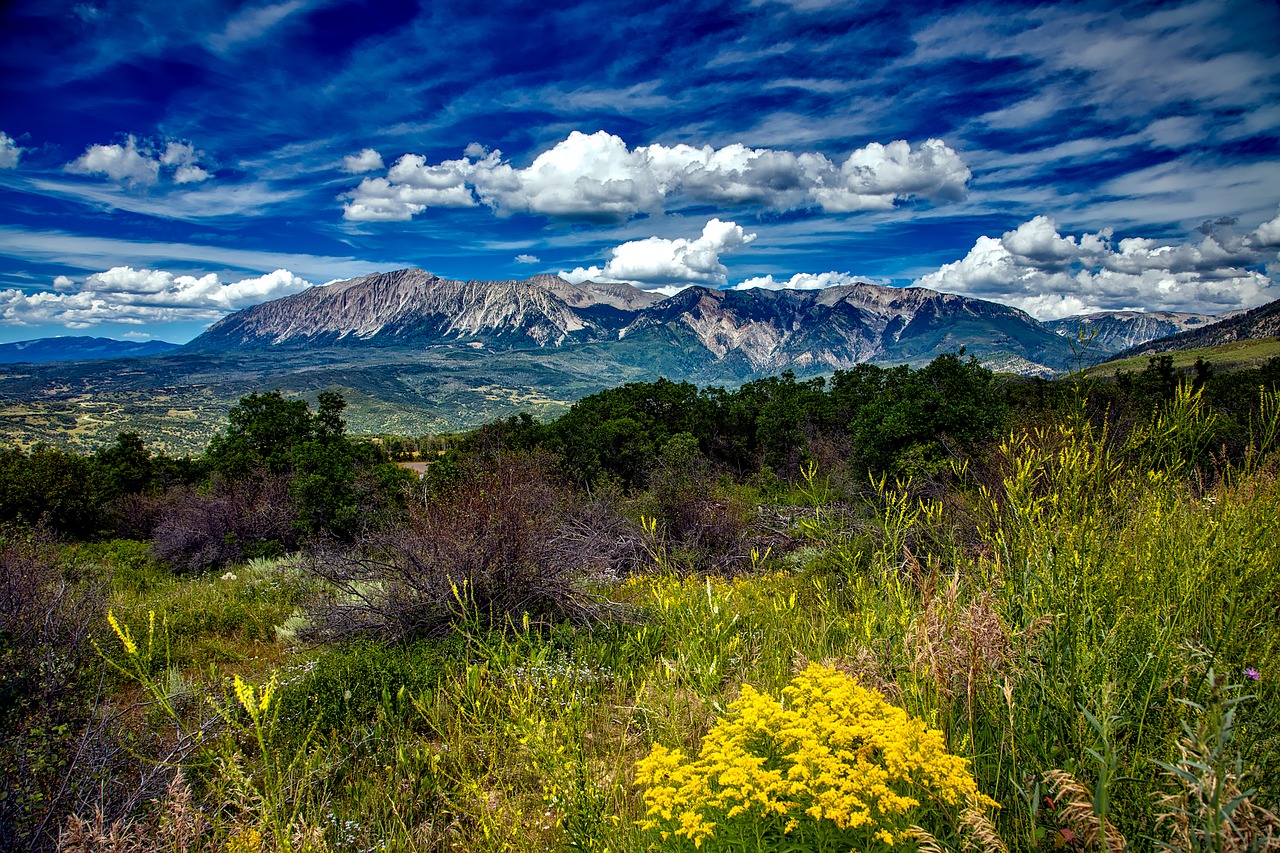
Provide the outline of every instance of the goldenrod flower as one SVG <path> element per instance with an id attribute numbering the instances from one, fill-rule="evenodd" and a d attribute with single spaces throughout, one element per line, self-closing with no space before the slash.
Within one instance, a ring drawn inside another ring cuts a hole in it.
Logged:
<path id="1" fill-rule="evenodd" d="M 948 804 L 971 802 L 987 808 L 996 804 L 978 790 L 965 759 L 948 753 L 941 733 L 886 702 L 878 692 L 861 687 L 850 676 L 813 663 L 785 689 L 780 702 L 744 684 L 740 696 L 706 735 L 696 759 L 657 744 L 637 765 L 637 782 L 645 787 L 646 819 L 642 826 L 685 837 L 697 847 L 712 834 L 719 821 L 763 821 L 791 835 L 806 822 L 820 822 L 845 831 L 860 830 L 890 846 L 909 837 L 909 814 L 928 799 Z"/>

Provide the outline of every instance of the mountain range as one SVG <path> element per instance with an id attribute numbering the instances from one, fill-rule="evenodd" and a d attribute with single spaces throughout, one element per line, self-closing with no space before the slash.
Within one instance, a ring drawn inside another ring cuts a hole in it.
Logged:
<path id="1" fill-rule="evenodd" d="M 1155 355 L 1185 350 L 1219 346 L 1241 340 L 1253 340 L 1280 336 L 1280 299 L 1243 312 L 1235 312 L 1210 325 L 1180 331 L 1167 337 L 1139 342 L 1116 354 L 1114 358 L 1119 359 L 1145 355 Z"/>
<path id="2" fill-rule="evenodd" d="M 311 399 L 325 389 L 342 393 L 350 404 L 345 414 L 354 432 L 417 435 L 463 429 L 520 411 L 551 417 L 584 395 L 629 382 L 667 378 L 705 385 L 734 385 L 787 370 L 810 377 L 864 363 L 921 365 L 946 352 L 964 351 L 997 371 L 1044 377 L 1104 358 L 1123 346 L 1184 328 L 1197 334 L 1217 328 L 1206 315 L 1114 312 L 1045 323 L 1006 305 L 918 288 L 893 288 L 862 282 L 816 290 L 718 290 L 694 286 L 668 296 L 617 283 L 572 284 L 551 274 L 506 281 L 457 281 L 414 268 L 370 275 L 310 289 L 231 314 L 180 349 L 144 358 L 8 365 L 0 373 L 0 435 L 21 443 L 50 440 L 90 446 L 123 430 L 135 431 L 171 452 L 199 452 L 241 395 L 271 389 Z M 1081 326 L 1092 338 L 1083 352 L 1079 341 Z"/>
<path id="3" fill-rule="evenodd" d="M 1099 356 L 1107 357 L 1135 346 L 1181 332 L 1203 328 L 1222 319 L 1211 315 L 1188 313 L 1162 312 L 1115 311 L 1094 313 L 1043 322 L 1046 327 L 1075 342 L 1096 360 Z"/>
<path id="4" fill-rule="evenodd" d="M 459 281 L 441 278 L 417 268 L 367 276 L 306 291 L 245 309 L 218 322 L 184 348 L 188 352 L 291 350 L 337 347 L 419 350 L 437 346 L 462 344 L 478 348 L 520 350 L 597 345 L 626 365 L 669 365 L 680 377 L 706 381 L 740 381 L 789 369 L 802 373 L 828 372 L 862 363 L 920 363 L 963 346 L 979 359 L 1018 373 L 1051 374 L 1069 365 L 1072 351 L 1065 339 L 1021 311 L 1000 304 L 917 288 L 896 288 L 860 283 L 817 290 L 718 290 L 694 286 L 667 297 L 623 284 L 571 283 L 547 274 L 520 281 Z"/>
<path id="5" fill-rule="evenodd" d="M 66 336 L 38 339 L 0 344 L 0 364 L 61 362 L 66 361 L 149 356 L 177 349 L 179 345 L 157 340 L 139 341 L 122 341 L 108 338 L 79 336 Z"/>

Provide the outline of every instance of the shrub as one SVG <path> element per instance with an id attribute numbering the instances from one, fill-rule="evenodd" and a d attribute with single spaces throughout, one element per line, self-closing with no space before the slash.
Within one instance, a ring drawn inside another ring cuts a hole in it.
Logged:
<path id="1" fill-rule="evenodd" d="M 320 735 L 349 736 L 354 728 L 371 725 L 380 715 L 389 716 L 405 712 L 410 705 L 408 697 L 429 694 L 437 689 L 446 672 L 446 661 L 436 643 L 423 643 L 386 645 L 370 641 L 359 641 L 342 647 L 325 649 L 319 657 L 305 665 L 305 671 L 286 680 L 281 691 L 281 720 L 287 736 L 298 739 L 313 725 Z"/>
<path id="2" fill-rule="evenodd" d="M 645 787 L 646 829 L 660 831 L 667 850 L 676 845 L 722 849 L 865 850 L 891 846 L 914 837 L 912 826 L 930 807 L 983 809 L 996 804 L 978 790 L 965 759 L 947 753 L 943 736 L 838 671 L 812 663 L 784 689 L 781 703 L 744 685 L 740 696 L 707 734 L 696 759 L 658 745 L 637 766 L 637 782 Z"/>
<path id="3" fill-rule="evenodd" d="M 45 531 L 0 529 L 0 768 L 0 849 L 39 848 L 78 796 L 91 796 L 100 779 L 93 778 L 101 744 L 90 721 L 92 706 L 89 689 L 97 684 L 88 671 L 93 660 L 89 637 L 97 621 L 105 595 L 104 585 L 75 579 L 58 564 L 52 539 Z"/>
<path id="4" fill-rule="evenodd" d="M 177 486 L 165 495 L 163 508 L 153 534 L 153 552 L 157 558 L 171 562 L 178 568 L 193 571 L 219 567 L 253 556 L 276 556 L 293 545 L 294 517 L 288 495 L 288 482 L 283 476 L 271 476 L 259 482 L 243 481 L 221 484 L 206 490 Z"/>
<path id="5" fill-rule="evenodd" d="M 314 619 L 322 632 L 334 636 L 368 633 L 391 639 L 444 635 L 460 620 L 474 620 L 494 628 L 521 624 L 524 620 L 594 622 L 604 614 L 605 604 L 580 588 L 578 566 L 558 559 L 557 532 L 566 511 L 566 495 L 552 482 L 543 458 L 503 455 L 478 465 L 455 489 L 411 510 L 406 527 L 369 534 L 355 552 L 318 552 L 310 562 L 316 573 L 333 584 L 338 593 L 318 606 Z"/>

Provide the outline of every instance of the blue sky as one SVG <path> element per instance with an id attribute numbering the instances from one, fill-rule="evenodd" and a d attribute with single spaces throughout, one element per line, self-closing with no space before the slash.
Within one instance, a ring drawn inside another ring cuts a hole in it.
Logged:
<path id="1" fill-rule="evenodd" d="M 507 279 L 547 272 L 669 290 L 693 283 L 722 287 L 821 287 L 856 279 L 903 286 L 914 284 L 1006 302 L 1042 318 L 1124 308 L 1218 313 L 1280 299 L 1280 11 L 1274 2 L 975 4 L 793 0 L 785 2 L 466 4 L 290 0 L 262 3 L 15 0 L 0 10 L 0 342 L 67 333 L 185 341 L 227 312 L 327 281 L 412 265 L 462 279 Z"/>

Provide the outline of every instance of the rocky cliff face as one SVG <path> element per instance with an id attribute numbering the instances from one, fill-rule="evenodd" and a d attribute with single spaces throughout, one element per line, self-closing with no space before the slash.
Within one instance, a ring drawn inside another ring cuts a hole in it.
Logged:
<path id="1" fill-rule="evenodd" d="M 1083 327 L 1085 338 L 1097 331 L 1088 345 L 1090 352 L 1106 356 L 1167 336 L 1204 327 L 1218 319 L 1210 315 L 1188 313 L 1119 311 L 1096 313 L 1046 322 L 1045 326 L 1075 342 Z"/>
<path id="2" fill-rule="evenodd" d="M 196 351 L 355 346 L 420 348 L 458 343 L 479 347 L 513 349 L 600 345 L 605 353 L 626 351 L 628 359 L 661 359 L 674 346 L 687 361 L 736 363 L 743 378 L 791 368 L 809 372 L 846 368 L 866 361 L 918 363 L 963 346 L 980 358 L 1004 359 L 1034 373 L 1052 372 L 1069 362 L 1070 349 L 1065 340 L 1020 311 L 1005 306 L 924 289 L 855 284 L 814 291 L 723 291 L 694 286 L 667 298 L 623 284 L 571 283 L 547 274 L 522 281 L 454 281 L 415 269 L 372 275 L 317 288 L 243 310 L 220 321 L 187 347 Z"/>
<path id="3" fill-rule="evenodd" d="M 1116 359 L 1144 355 L 1153 355 L 1189 349 L 1218 346 L 1240 340 L 1254 340 L 1280 336 L 1280 299 L 1241 313 L 1236 312 L 1223 318 L 1209 318 L 1216 321 L 1197 328 L 1193 328 L 1133 346 L 1116 354 Z"/>
<path id="4" fill-rule="evenodd" d="M 611 336 L 611 324 L 593 319 L 592 308 L 628 313 L 660 299 L 657 295 L 615 285 L 587 285 L 576 288 L 554 276 L 540 276 L 524 281 L 460 281 L 444 279 L 416 268 L 367 276 L 316 288 L 246 309 L 222 320 L 193 342 L 197 348 L 216 349 L 343 344 L 408 345 L 472 338 L 504 339 L 510 345 L 558 346 L 572 340 L 590 340 Z"/>

